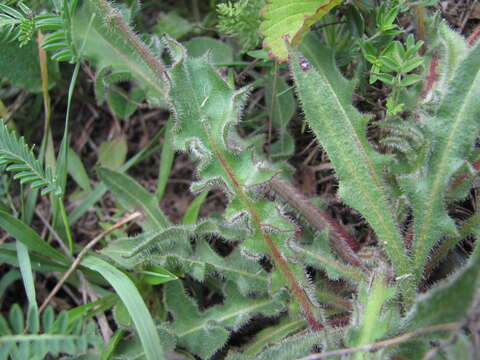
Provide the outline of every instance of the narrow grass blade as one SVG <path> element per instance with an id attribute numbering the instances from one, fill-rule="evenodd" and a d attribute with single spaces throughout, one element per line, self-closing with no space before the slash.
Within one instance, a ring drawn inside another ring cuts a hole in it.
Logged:
<path id="1" fill-rule="evenodd" d="M 93 270 L 98 272 L 109 282 L 123 302 L 129 313 L 134 323 L 145 352 L 147 360 L 161 360 L 165 359 L 163 353 L 162 345 L 155 325 L 153 319 L 148 310 L 138 290 L 128 276 L 109 263 L 97 257 L 89 256 L 82 261 L 83 265 Z"/>

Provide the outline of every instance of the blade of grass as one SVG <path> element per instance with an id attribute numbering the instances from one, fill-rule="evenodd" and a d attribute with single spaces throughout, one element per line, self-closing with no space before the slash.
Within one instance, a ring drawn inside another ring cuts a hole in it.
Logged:
<path id="1" fill-rule="evenodd" d="M 134 323 L 147 358 L 149 360 L 164 360 L 162 347 L 158 333 L 152 317 L 149 312 L 138 290 L 128 276 L 114 266 L 103 260 L 97 257 L 89 256 L 82 261 L 82 264 L 89 268 L 98 272 L 109 282 L 123 302 L 129 313 Z"/>
<path id="2" fill-rule="evenodd" d="M 27 225 L 4 211 L 0 211 L 0 225 L 3 229 L 17 240 L 22 242 L 30 249 L 39 253 L 47 256 L 62 263 L 68 262 L 64 255 L 42 239 L 38 234 Z"/>
<path id="3" fill-rule="evenodd" d="M 160 201 L 164 194 L 166 187 L 173 163 L 175 153 L 173 145 L 173 118 L 171 117 L 168 121 L 165 128 L 166 128 L 164 140 L 162 147 L 160 162 L 159 171 L 158 183 L 156 192 L 156 196 Z"/>

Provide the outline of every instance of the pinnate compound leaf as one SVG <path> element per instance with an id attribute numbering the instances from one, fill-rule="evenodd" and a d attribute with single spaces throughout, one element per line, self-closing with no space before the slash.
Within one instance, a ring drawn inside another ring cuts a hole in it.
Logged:
<path id="1" fill-rule="evenodd" d="M 332 162 L 339 180 L 339 195 L 345 203 L 360 212 L 373 228 L 391 260 L 398 276 L 411 273 L 410 262 L 405 251 L 399 230 L 391 210 L 383 176 L 383 168 L 390 161 L 387 157 L 376 152 L 368 142 L 366 135 L 366 127 L 370 117 L 362 114 L 351 105 L 354 84 L 343 78 L 334 64 L 333 55 L 328 49 L 308 44 L 304 48 L 305 55 L 315 63 L 311 63 L 298 51 L 291 49 L 291 68 L 298 94 L 308 122 Z"/>
<path id="2" fill-rule="evenodd" d="M 480 94 L 480 45 L 477 45 L 464 59 L 457 68 L 450 81 L 446 92 L 438 109 L 433 116 L 425 120 L 431 139 L 432 146 L 431 155 L 427 160 L 425 166 L 415 173 L 401 178 L 400 183 L 409 197 L 412 206 L 414 218 L 414 265 L 417 282 L 421 279 L 425 263 L 430 252 L 443 235 L 453 235 L 457 233 L 454 221 L 449 216 L 445 208 L 444 199 L 453 177 L 462 166 L 473 150 L 473 146 L 480 129 L 480 108 L 478 101 Z"/>
<path id="3" fill-rule="evenodd" d="M 42 164 L 35 156 L 32 149 L 26 144 L 23 137 L 18 138 L 14 132 L 9 130 L 2 120 L 0 123 L 0 166 L 7 165 L 6 170 L 14 173 L 14 179 L 18 179 L 21 184 L 29 183 L 32 188 L 42 188 L 42 194 L 52 193 L 58 196 L 62 195 L 62 190 L 57 181 L 50 168 L 44 169 Z"/>
<path id="4" fill-rule="evenodd" d="M 316 22 L 333 8 L 343 2 L 343 0 L 305 0 L 301 1 L 281 0 L 269 0 L 266 6 L 263 8 L 261 13 L 264 19 L 260 27 L 260 31 L 265 37 L 262 47 L 270 49 L 270 55 L 281 61 L 286 61 L 288 57 L 287 41 L 294 45 L 299 44 L 312 25 Z"/>
<path id="5" fill-rule="evenodd" d="M 174 319 L 171 327 L 178 336 L 178 344 L 204 359 L 209 359 L 220 349 L 224 346 L 229 337 L 231 332 L 239 329 L 255 315 L 260 314 L 267 316 L 273 316 L 284 309 L 284 294 L 274 297 L 243 297 L 232 283 L 227 283 L 224 288 L 224 299 L 223 304 L 214 306 L 200 313 L 194 300 L 187 295 L 180 281 L 166 283 L 164 296 L 167 309 L 172 315 Z"/>
<path id="6" fill-rule="evenodd" d="M 48 354 L 55 358 L 59 358 L 60 353 L 72 355 L 78 355 L 84 353 L 89 346 L 100 346 L 101 340 L 96 334 L 95 324 L 92 321 L 85 326 L 82 325 L 83 319 L 72 320 L 66 312 L 62 312 L 56 319 L 52 308 L 48 307 L 43 314 L 41 324 L 41 332 L 39 332 L 39 323 L 32 323 L 36 320 L 31 315 L 25 316 L 18 304 L 14 304 L 11 308 L 7 320 L 0 314 L 0 360 L 22 360 L 26 359 L 33 360 L 43 360 Z"/>

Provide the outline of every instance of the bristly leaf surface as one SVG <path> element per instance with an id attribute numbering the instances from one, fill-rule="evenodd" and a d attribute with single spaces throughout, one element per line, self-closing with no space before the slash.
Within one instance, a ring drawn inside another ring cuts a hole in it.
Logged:
<path id="1" fill-rule="evenodd" d="M 480 96 L 480 46 L 477 45 L 458 67 L 449 84 L 447 90 L 435 115 L 425 120 L 432 142 L 431 155 L 424 167 L 412 175 L 402 177 L 400 182 L 407 193 L 411 202 L 414 218 L 414 265 L 417 282 L 421 279 L 425 263 L 430 252 L 443 235 L 456 235 L 456 228 L 453 219 L 449 217 L 445 208 L 444 199 L 453 176 L 462 166 L 469 155 L 473 150 L 473 146 L 480 129 L 480 107 L 478 103 Z"/>
<path id="2" fill-rule="evenodd" d="M 340 182 L 339 187 L 339 195 L 345 203 L 360 212 L 373 228 L 391 260 L 397 274 L 405 275 L 411 272 L 410 263 L 403 245 L 403 241 L 392 213 L 382 172 L 389 159 L 385 156 L 376 152 L 368 142 L 366 136 L 366 127 L 370 117 L 359 113 L 351 104 L 353 93 L 353 83 L 343 78 L 334 64 L 333 55 L 325 48 L 317 47 L 306 47 L 306 55 L 315 61 L 314 65 L 296 50 L 291 50 L 291 69 L 307 121 L 330 158 Z"/>

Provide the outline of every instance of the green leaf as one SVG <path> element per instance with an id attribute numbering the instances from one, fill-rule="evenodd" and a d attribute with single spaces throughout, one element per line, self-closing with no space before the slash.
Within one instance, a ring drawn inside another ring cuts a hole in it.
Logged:
<path id="1" fill-rule="evenodd" d="M 155 65 L 145 60 L 148 52 L 147 57 L 155 57 L 148 47 L 140 41 L 124 21 L 120 13 L 111 7 L 106 0 L 90 0 L 84 2 L 83 7 L 74 15 L 72 29 L 73 36 L 78 48 L 82 48 L 82 54 L 94 63 L 97 69 L 109 68 L 117 72 L 130 72 L 135 79 L 145 92 L 149 102 L 156 105 L 164 105 L 164 82 L 161 76 L 162 71 L 155 66 L 162 63 L 160 59 L 155 59 Z"/>
<path id="2" fill-rule="evenodd" d="M 233 49 L 229 45 L 224 42 L 208 37 L 196 37 L 186 42 L 184 45 L 188 51 L 191 56 L 198 57 L 202 56 L 208 52 L 210 53 L 210 57 L 212 64 L 216 65 L 219 64 L 227 64 L 232 63 L 234 58 L 233 53 Z"/>
<path id="3" fill-rule="evenodd" d="M 319 46 L 312 36 L 312 40 L 305 43 L 304 52 L 313 65 L 297 51 L 291 50 L 291 69 L 299 97 L 308 122 L 323 147 L 326 151 L 334 167 L 340 183 L 338 193 L 344 202 L 361 213 L 373 228 L 386 251 L 398 276 L 406 275 L 411 272 L 410 262 L 406 254 L 398 228 L 389 203 L 389 196 L 383 176 L 383 168 L 390 161 L 387 157 L 376 152 L 368 142 L 366 135 L 366 127 L 370 117 L 362 114 L 351 105 L 354 85 L 342 77 L 338 70 L 334 65 L 333 56 L 328 50 Z M 411 299 L 414 295 L 414 290 L 411 286 L 404 295 Z"/>
<path id="4" fill-rule="evenodd" d="M 26 46 L 20 47 L 18 43 L 9 41 L 0 36 L 0 45 L 1 49 L 0 56 L 0 78 L 6 78 L 11 84 L 19 86 L 30 92 L 41 92 L 42 90 L 38 52 L 38 47 L 35 41 L 30 41 Z M 58 67 L 56 63 L 48 61 L 49 79 L 49 87 L 56 85 L 54 80 L 58 73 Z M 11 59 L 15 59 L 14 63 Z"/>
<path id="5" fill-rule="evenodd" d="M 256 356 L 254 360 L 284 360 L 299 359 L 310 355 L 311 349 L 316 346 L 320 346 L 324 341 L 317 331 L 312 333 L 302 334 L 293 336 L 284 340 L 283 341 L 268 348 Z M 248 360 L 252 359 L 251 357 L 241 354 L 234 354 L 227 357 L 227 360 Z"/>
<path id="6" fill-rule="evenodd" d="M 288 52 L 286 44 L 287 41 L 292 44 L 299 44 L 312 25 L 316 22 L 333 8 L 343 2 L 343 0 L 306 0 L 297 2 L 288 0 L 268 0 L 267 4 L 262 10 L 262 16 L 265 18 L 260 27 L 260 32 L 265 36 L 263 47 L 269 49 L 272 57 L 274 57 L 280 61 L 286 61 L 288 57 Z"/>
<path id="7" fill-rule="evenodd" d="M 153 29 L 153 32 L 160 36 L 166 33 L 172 38 L 179 39 L 191 32 L 193 30 L 193 26 L 184 18 L 173 11 L 167 13 L 160 16 L 156 24 Z"/>
<path id="8" fill-rule="evenodd" d="M 169 222 L 159 207 L 155 196 L 149 193 L 129 176 L 124 174 L 103 168 L 97 170 L 98 175 L 111 191 L 129 207 L 128 210 L 132 211 L 136 209 L 141 209 L 147 217 L 145 225 L 147 230 L 161 229 L 165 229 L 169 227 Z"/>
<path id="9" fill-rule="evenodd" d="M 213 233 L 225 235 L 227 230 L 214 224 L 202 223 L 193 229 L 174 227 L 161 232 L 143 234 L 134 238 L 120 239 L 105 248 L 101 252 L 123 266 L 129 268 L 134 268 L 146 262 L 164 267 L 175 273 L 184 272 L 188 274 L 198 281 L 203 282 L 209 277 L 216 275 L 231 280 L 236 284 L 243 295 L 254 292 L 260 293 L 267 291 L 268 281 L 268 275 L 256 261 L 241 254 L 241 250 L 235 249 L 228 257 L 222 257 L 212 250 L 203 237 Z M 193 249 L 189 239 L 194 236 L 198 238 Z"/>
<path id="10" fill-rule="evenodd" d="M 350 330 L 348 345 L 352 347 L 370 344 L 387 335 L 390 330 L 398 325 L 398 314 L 395 316 L 395 309 L 387 309 L 386 302 L 391 299 L 396 295 L 396 288 L 387 286 L 386 280 L 381 272 L 378 272 L 370 283 L 365 282 L 360 285 L 359 294 L 359 314 L 355 314 L 351 319 L 359 319 L 357 324 L 354 324 Z M 364 359 L 364 353 L 356 353 L 351 359 L 360 360 Z"/>
<path id="11" fill-rule="evenodd" d="M 477 247 L 466 265 L 454 274 L 447 280 L 439 284 L 429 291 L 419 296 L 414 306 L 403 320 L 403 329 L 407 331 L 440 324 L 461 321 L 465 318 L 473 303 L 479 277 L 480 273 L 480 252 L 478 247 Z"/>
<path id="12" fill-rule="evenodd" d="M 179 278 L 167 270 L 159 266 L 154 265 L 150 265 L 143 270 L 138 272 L 143 275 L 143 279 L 150 285 L 157 285 L 178 279 Z"/>
<path id="13" fill-rule="evenodd" d="M 175 154 L 173 143 L 173 117 L 170 117 L 165 127 L 165 134 L 162 146 L 160 161 L 158 181 L 156 195 L 159 200 L 163 197 L 166 188 L 173 163 Z"/>
<path id="14" fill-rule="evenodd" d="M 265 89 L 265 99 L 269 114 L 272 116 L 272 124 L 275 128 L 278 134 L 278 139 L 270 146 L 270 154 L 273 159 L 285 159 L 291 156 L 294 151 L 294 141 L 288 130 L 289 123 L 295 114 L 297 106 L 292 90 L 281 77 L 277 77 L 276 82 L 272 77 L 267 81 Z M 273 89 L 274 82 L 277 88 Z"/>
<path id="15" fill-rule="evenodd" d="M 68 172 L 79 186 L 85 191 L 90 192 L 92 191 L 88 174 L 80 158 L 73 149 L 69 148 L 68 151 L 68 161 L 67 159 L 68 167 Z"/>
<path id="16" fill-rule="evenodd" d="M 125 136 L 121 136 L 115 139 L 105 141 L 99 146 L 98 153 L 98 160 L 100 165 L 111 170 L 116 170 L 122 166 L 125 161 L 128 149 L 127 146 L 127 141 Z"/>
<path id="17" fill-rule="evenodd" d="M 112 85 L 112 89 L 108 92 L 107 101 L 109 105 L 116 115 L 123 119 L 128 120 L 133 114 L 137 109 L 139 104 L 143 102 L 145 98 L 143 90 L 137 87 L 135 87 L 128 92 L 126 92 L 120 88 Z"/>
<path id="18" fill-rule="evenodd" d="M 20 241 L 26 245 L 30 249 L 39 253 L 40 254 L 48 256 L 53 259 L 62 263 L 66 261 L 65 256 L 45 241 L 34 231 L 27 225 L 6 212 L 0 211 L 0 226 L 8 233 L 18 241 Z"/>
<path id="19" fill-rule="evenodd" d="M 182 224 L 187 225 L 195 224 L 197 222 L 201 205 L 202 205 L 206 198 L 207 198 L 209 191 L 204 191 L 198 196 L 194 199 L 186 211 L 182 220 Z"/>
<path id="20" fill-rule="evenodd" d="M 286 259 L 294 256 L 286 245 L 287 240 L 293 236 L 296 228 L 274 203 L 253 196 L 253 187 L 268 181 L 280 171 L 253 154 L 251 144 L 240 137 L 235 128 L 238 122 L 246 90 L 235 91 L 218 73 L 208 61 L 208 57 L 196 58 L 189 58 L 181 45 L 170 39 L 166 39 L 173 59 L 173 64 L 169 72 L 171 106 L 175 109 L 175 145 L 179 150 L 190 151 L 198 161 L 198 181 L 191 186 L 194 191 L 201 191 L 215 187 L 220 187 L 226 192 L 230 199 L 225 216 L 232 224 L 243 226 L 247 225 L 249 232 L 241 246 L 245 253 L 255 258 L 266 255 L 270 256 L 275 265 L 270 291 L 275 292 L 286 286 L 290 287 L 304 310 L 313 327 L 320 327 L 314 314 L 312 301 L 306 290 L 309 286 L 303 267 L 296 264 L 289 264 Z"/>
<path id="21" fill-rule="evenodd" d="M 100 273 L 112 286 L 125 305 L 134 323 L 148 360 L 160 360 L 164 359 L 162 346 L 154 321 L 137 289 L 128 276 L 110 264 L 96 257 L 88 256 L 81 263 L 91 269 Z"/>
<path id="22" fill-rule="evenodd" d="M 415 173 L 404 176 L 400 179 L 400 183 L 408 195 L 411 202 L 414 216 L 414 243 L 413 252 L 416 281 L 421 281 L 425 263 L 430 252 L 443 235 L 455 235 L 457 231 L 454 221 L 449 217 L 444 205 L 444 198 L 454 174 L 461 168 L 471 152 L 480 128 L 480 107 L 478 101 L 480 94 L 480 46 L 477 45 L 469 54 L 458 67 L 449 84 L 447 90 L 437 111 L 433 116 L 425 120 L 431 139 L 432 146 L 430 157 L 426 159 L 425 166 Z"/>
<path id="23" fill-rule="evenodd" d="M 202 358 L 208 359 L 224 346 L 229 337 L 230 332 L 238 330 L 256 314 L 271 316 L 276 314 L 284 308 L 283 298 L 257 297 L 243 297 L 232 283 L 227 283 L 224 288 L 225 299 L 221 305 L 214 306 L 200 313 L 194 300 L 187 295 L 180 281 L 167 283 L 164 292 L 164 299 L 167 309 L 172 315 L 174 320 L 171 327 L 177 335 L 179 344 Z"/>
<path id="24" fill-rule="evenodd" d="M 20 184 L 30 183 L 32 188 L 43 188 L 42 194 L 46 194 L 52 192 L 57 196 L 62 195 L 62 190 L 57 181 L 50 168 L 45 171 L 41 162 L 37 159 L 32 151 L 25 142 L 24 137 L 18 138 L 14 132 L 7 129 L 6 125 L 1 120 L 0 125 L 0 165 L 7 165 L 6 170 L 15 173 L 14 178 L 20 180 Z"/>
<path id="25" fill-rule="evenodd" d="M 295 319 L 283 318 L 278 325 L 269 327 L 259 332 L 255 337 L 253 343 L 248 346 L 243 355 L 248 358 L 253 358 L 268 345 L 280 342 L 289 335 L 303 328 L 307 325 L 306 321 L 301 319 L 299 320 Z"/>

